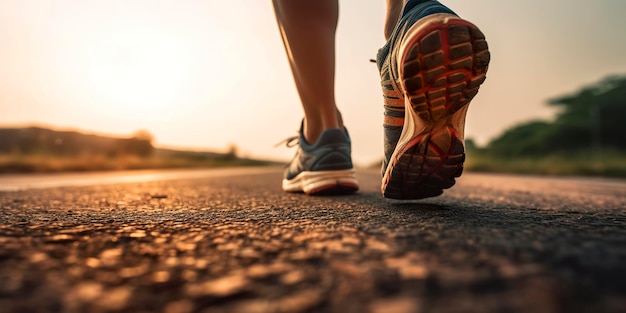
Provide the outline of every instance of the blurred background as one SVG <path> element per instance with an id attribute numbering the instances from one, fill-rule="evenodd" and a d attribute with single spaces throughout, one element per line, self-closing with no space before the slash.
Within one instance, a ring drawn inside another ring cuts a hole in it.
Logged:
<path id="1" fill-rule="evenodd" d="M 242 164 L 256 164 L 256 159 L 282 161 L 291 157 L 295 151 L 273 145 L 296 132 L 303 114 L 280 39 L 270 1 L 231 0 L 227 1 L 85 0 L 0 0 L 0 171 L 38 171 L 162 167 L 182 167 L 191 159 L 196 166 L 221 164 L 223 160 L 237 160 Z M 476 23 L 486 35 L 492 55 L 488 78 L 470 107 L 466 129 L 469 160 L 466 166 L 473 170 L 626 176 L 626 32 L 626 2 L 610 0 L 524 0 L 442 0 L 460 15 Z M 383 35 L 385 0 L 341 0 L 337 42 L 337 100 L 353 140 L 353 160 L 361 166 L 378 165 L 382 155 L 382 98 L 377 67 L 370 61 L 385 42 Z M 32 165 L 50 156 L 60 156 L 55 165 L 39 166 Z M 89 168 L 95 158 L 100 165 Z M 77 157 L 86 163 L 77 167 Z M 92 134 L 83 138 L 76 133 Z"/>

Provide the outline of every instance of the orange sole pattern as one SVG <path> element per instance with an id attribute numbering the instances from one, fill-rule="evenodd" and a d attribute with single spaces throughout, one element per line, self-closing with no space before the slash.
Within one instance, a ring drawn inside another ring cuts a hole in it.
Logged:
<path id="1" fill-rule="evenodd" d="M 385 197 L 396 199 L 418 199 L 437 196 L 455 184 L 455 178 L 461 175 L 465 158 L 463 135 L 466 111 L 470 102 L 478 92 L 479 86 L 485 81 L 490 55 L 485 37 L 479 29 L 471 23 L 449 14 L 435 14 L 425 18 L 411 27 L 400 48 L 400 54 L 398 63 L 400 88 L 404 98 L 405 118 L 402 134 L 383 177 L 382 192 Z"/>

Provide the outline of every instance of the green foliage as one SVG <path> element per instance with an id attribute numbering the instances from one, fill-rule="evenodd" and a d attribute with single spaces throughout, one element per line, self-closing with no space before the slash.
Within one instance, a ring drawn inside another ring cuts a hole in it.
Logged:
<path id="1" fill-rule="evenodd" d="M 626 177 L 626 153 L 608 150 L 606 150 L 593 157 L 582 153 L 555 154 L 540 156 L 519 156 L 505 157 L 482 151 L 468 152 L 467 160 L 464 166 L 467 171 L 490 172 L 501 172 L 527 174 L 556 175 L 594 176 L 617 177 Z"/>
<path id="2" fill-rule="evenodd" d="M 510 128 L 489 144 L 485 150 L 495 155 L 506 156 L 541 156 L 574 152 L 592 154 L 608 149 L 626 152 L 626 140 L 624 136 L 626 132 L 626 76 L 612 76 L 571 95 L 563 96 L 550 100 L 547 104 L 561 108 L 554 121 L 532 121 Z"/>
<path id="3" fill-rule="evenodd" d="M 545 138 L 550 127 L 549 123 L 541 121 L 534 121 L 519 125 L 508 130 L 503 134 L 491 142 L 488 146 L 488 150 L 500 155 L 535 155 L 541 153 L 546 147 Z"/>
<path id="4" fill-rule="evenodd" d="M 557 98 L 550 101 L 550 105 L 563 108 L 563 111 L 556 117 L 556 124 L 570 126 L 576 126 L 587 131 L 587 142 L 593 145 L 626 150 L 626 140 L 623 135 L 626 134 L 626 76 L 612 76 L 591 87 L 585 88 L 579 92 L 573 95 Z"/>

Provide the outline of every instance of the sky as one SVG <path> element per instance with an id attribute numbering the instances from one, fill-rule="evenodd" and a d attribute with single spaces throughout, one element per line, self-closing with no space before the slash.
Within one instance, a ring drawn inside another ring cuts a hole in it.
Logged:
<path id="1" fill-rule="evenodd" d="M 303 115 L 276 24 L 270 0 L 106 0 L 0 0 L 0 126 L 47 125 L 63 129 L 80 129 L 98 133 L 126 136 L 142 128 L 153 134 L 157 146 L 218 150 L 235 143 L 244 156 L 289 160 L 295 151 L 274 144 L 297 133 Z M 471 0 L 441 0 L 461 16 L 477 24 L 487 37 L 492 57 L 487 80 L 470 106 L 466 127 L 466 136 L 484 144 L 515 124 L 538 118 L 548 119 L 556 113 L 545 104 L 548 99 L 572 93 L 609 75 L 626 73 L 626 0 Z M 368 62 L 385 43 L 383 32 L 385 0 L 340 0 L 340 15 L 337 37 L 336 99 L 353 141 L 353 159 L 357 164 L 366 165 L 380 160 L 382 153 L 382 97 L 376 64 Z"/>

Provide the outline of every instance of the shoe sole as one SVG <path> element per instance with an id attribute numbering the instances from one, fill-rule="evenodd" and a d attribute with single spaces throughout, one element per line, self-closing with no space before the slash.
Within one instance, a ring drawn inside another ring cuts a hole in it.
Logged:
<path id="1" fill-rule="evenodd" d="M 289 192 L 303 192 L 308 195 L 337 195 L 355 193 L 359 188 L 354 169 L 347 170 L 325 171 L 303 171 L 291 180 L 283 179 L 282 184 L 282 190 Z"/>
<path id="2" fill-rule="evenodd" d="M 398 65 L 401 91 L 404 95 L 405 117 L 402 133 L 383 177 L 382 192 L 385 197 L 396 199 L 419 199 L 437 196 L 455 184 L 455 178 L 461 175 L 465 158 L 464 137 L 465 116 L 470 102 L 477 93 L 480 85 L 485 81 L 490 57 L 485 37 L 476 26 L 469 22 L 450 14 L 434 14 L 424 18 L 411 26 L 399 50 Z"/>

